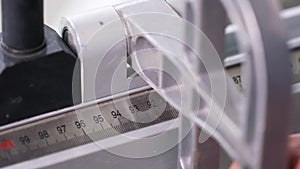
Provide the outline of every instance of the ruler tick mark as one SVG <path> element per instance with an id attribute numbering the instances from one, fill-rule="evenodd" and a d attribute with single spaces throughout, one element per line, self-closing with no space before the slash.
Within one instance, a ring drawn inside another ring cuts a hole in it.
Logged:
<path id="1" fill-rule="evenodd" d="M 122 123 L 120 119 L 118 118 L 119 123 L 122 125 Z"/>
<path id="2" fill-rule="evenodd" d="M 49 147 L 49 143 L 47 139 L 45 139 L 45 141 L 48 147 Z"/>
<path id="3" fill-rule="evenodd" d="M 104 128 L 102 124 L 100 123 L 101 128 L 104 130 Z"/>
<path id="4" fill-rule="evenodd" d="M 65 134 L 63 134 L 64 137 L 66 141 L 68 140 Z"/>
<path id="5" fill-rule="evenodd" d="M 86 135 L 87 135 L 85 131 L 84 130 L 83 128 L 82 130 L 85 136 Z"/>

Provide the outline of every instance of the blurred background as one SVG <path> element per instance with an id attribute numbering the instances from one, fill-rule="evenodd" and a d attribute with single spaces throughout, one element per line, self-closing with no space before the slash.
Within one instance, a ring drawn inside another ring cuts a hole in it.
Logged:
<path id="1" fill-rule="evenodd" d="M 59 26 L 61 21 L 61 17 L 64 16 L 70 16 L 74 15 L 93 9 L 101 8 L 102 7 L 124 2 L 129 1 L 131 0 L 83 0 L 85 1 L 79 0 L 46 0 L 45 2 L 44 0 L 45 10 L 45 20 L 46 24 L 56 30 L 59 30 Z M 279 0 L 282 6 L 282 8 L 288 8 L 300 5 L 300 0 Z M 0 25 L 0 27 L 0 32 L 2 29 Z M 1 17 L 0 16 L 0 21 L 1 21 Z M 1 22 L 0 23 L 1 26 Z"/>

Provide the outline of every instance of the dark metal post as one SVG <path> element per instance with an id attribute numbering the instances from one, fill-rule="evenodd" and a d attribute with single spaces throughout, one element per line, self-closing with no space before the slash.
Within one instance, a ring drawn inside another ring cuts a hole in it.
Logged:
<path id="1" fill-rule="evenodd" d="M 43 0 L 2 0 L 2 47 L 10 52 L 18 54 L 26 54 L 35 52 L 39 50 L 45 46 L 44 30 L 43 15 Z"/>

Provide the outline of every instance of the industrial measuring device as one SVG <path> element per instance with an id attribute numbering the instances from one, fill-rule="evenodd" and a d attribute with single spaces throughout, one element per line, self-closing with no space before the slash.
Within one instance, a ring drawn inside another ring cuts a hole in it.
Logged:
<path id="1" fill-rule="evenodd" d="M 153 169 L 162 168 L 219 168 L 219 146 L 223 148 L 232 158 L 246 168 L 260 169 L 269 168 L 285 168 L 285 148 L 288 131 L 288 122 L 292 92 L 297 100 L 299 93 L 299 86 L 296 81 L 299 74 L 299 58 L 297 51 L 300 34 L 296 23 L 300 23 L 300 10 L 290 9 L 282 12 L 281 17 L 291 34 L 287 43 L 283 33 L 276 2 L 271 0 L 231 1 L 205 0 L 201 1 L 185 0 L 137 0 L 63 19 L 61 35 L 67 44 L 78 57 L 77 64 L 73 62 L 72 84 L 68 83 L 65 87 L 73 88 L 73 96 L 76 102 L 81 99 L 81 104 L 1 126 L 0 131 L 0 167 L 9 168 L 145 168 Z M 288 48 L 294 52 L 293 60 L 293 69 L 296 79 L 291 92 L 290 71 Z M 215 66 L 197 58 L 196 54 L 200 55 L 217 56 L 220 62 Z M 211 138 L 201 135 L 200 126 Z M 232 24 L 226 28 L 227 14 Z M 215 86 L 217 81 L 221 84 L 221 90 Z M 80 80 L 80 95 L 76 87 Z M 208 143 L 200 144 L 201 138 Z M 211 43 L 204 43 L 207 37 Z M 226 99 L 226 103 L 222 103 L 222 97 Z M 195 27 L 200 29 L 203 33 L 199 33 Z M 229 75 L 223 71 L 225 66 Z M 79 71 L 74 65 L 80 66 Z M 45 113 L 41 111 L 34 115 Z M 209 112 L 211 106 L 214 111 Z M 45 44 L 50 48 L 51 44 Z"/>

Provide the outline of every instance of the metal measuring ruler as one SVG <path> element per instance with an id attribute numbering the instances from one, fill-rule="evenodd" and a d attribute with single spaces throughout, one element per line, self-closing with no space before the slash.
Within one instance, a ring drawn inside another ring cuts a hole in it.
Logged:
<path id="1" fill-rule="evenodd" d="M 172 107 L 155 92 L 151 89 L 135 93 L 120 95 L 116 98 L 107 98 L 55 112 L 6 126 L 0 128 L 0 167 L 6 166 L 33 159 L 57 152 L 83 145 L 91 143 L 95 141 L 111 137 L 128 132 L 164 122 L 174 119 L 178 117 L 178 112 Z M 128 117 L 136 117 L 137 121 L 127 118 Z M 162 108 L 164 112 L 159 112 Z"/>

